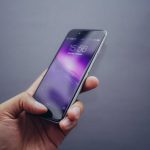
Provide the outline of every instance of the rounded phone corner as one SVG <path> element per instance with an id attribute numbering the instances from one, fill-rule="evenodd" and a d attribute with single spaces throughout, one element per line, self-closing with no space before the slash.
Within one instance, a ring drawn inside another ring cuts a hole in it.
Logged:
<path id="1" fill-rule="evenodd" d="M 105 37 L 108 35 L 108 31 L 107 30 L 103 30 Z"/>

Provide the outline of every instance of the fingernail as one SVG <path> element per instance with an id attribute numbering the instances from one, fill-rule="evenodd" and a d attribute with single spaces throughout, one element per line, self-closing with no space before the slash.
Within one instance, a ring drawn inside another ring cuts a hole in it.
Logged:
<path id="1" fill-rule="evenodd" d="M 75 106 L 75 108 L 74 106 L 71 110 L 78 119 L 80 116 L 80 108 Z"/>
<path id="2" fill-rule="evenodd" d="M 42 104 L 37 101 L 35 101 L 35 103 L 36 107 L 40 109 L 47 110 L 47 108 Z"/>
<path id="3" fill-rule="evenodd" d="M 71 127 L 72 123 L 71 122 L 68 118 L 66 118 L 63 120 L 63 124 L 67 129 Z"/>

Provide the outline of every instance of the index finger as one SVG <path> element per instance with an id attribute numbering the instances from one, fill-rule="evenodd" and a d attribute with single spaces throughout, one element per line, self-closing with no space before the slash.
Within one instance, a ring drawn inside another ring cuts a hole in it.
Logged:
<path id="1" fill-rule="evenodd" d="M 32 96 L 33 96 L 36 90 L 44 76 L 47 71 L 47 69 L 43 71 L 41 75 L 37 78 L 27 90 L 28 93 Z"/>

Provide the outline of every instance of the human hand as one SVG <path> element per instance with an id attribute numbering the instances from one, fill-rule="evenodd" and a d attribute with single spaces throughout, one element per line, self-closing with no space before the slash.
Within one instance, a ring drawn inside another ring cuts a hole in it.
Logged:
<path id="1" fill-rule="evenodd" d="M 19 150 L 56 150 L 68 133 L 76 126 L 81 114 L 82 114 L 84 108 L 82 102 L 78 101 L 75 102 L 68 111 L 66 117 L 57 125 L 43 119 L 42 118 L 30 115 L 29 113 L 34 114 L 41 114 L 47 112 L 47 108 L 43 105 L 38 102 L 32 97 L 35 91 L 43 77 L 45 73 L 44 71 L 39 78 L 33 83 L 31 87 L 24 92 L 16 96 L 1 104 L 0 105 L 0 149 Z M 90 90 L 97 87 L 99 83 L 98 79 L 94 77 L 88 77 L 85 82 L 83 87 L 82 92 Z"/>

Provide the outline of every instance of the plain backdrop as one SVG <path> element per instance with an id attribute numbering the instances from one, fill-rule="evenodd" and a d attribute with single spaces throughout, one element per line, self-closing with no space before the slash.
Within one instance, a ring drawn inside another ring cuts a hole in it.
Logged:
<path id="1" fill-rule="evenodd" d="M 79 96 L 85 104 L 85 111 L 78 125 L 65 140 L 60 148 L 63 150 L 139 150 L 150 150 L 150 1 L 148 0 L 60 0 L 27 0 L 23 1 L 19 0 L 0 0 L 0 101 L 2 102 L 24 90 L 28 87 L 49 64 L 52 60 L 66 34 L 71 28 L 87 28 L 104 29 L 108 30 L 108 37 L 104 46 L 102 57 L 98 58 L 90 74 L 98 77 L 101 82 L 101 86 L 91 92 L 83 94 Z"/>

